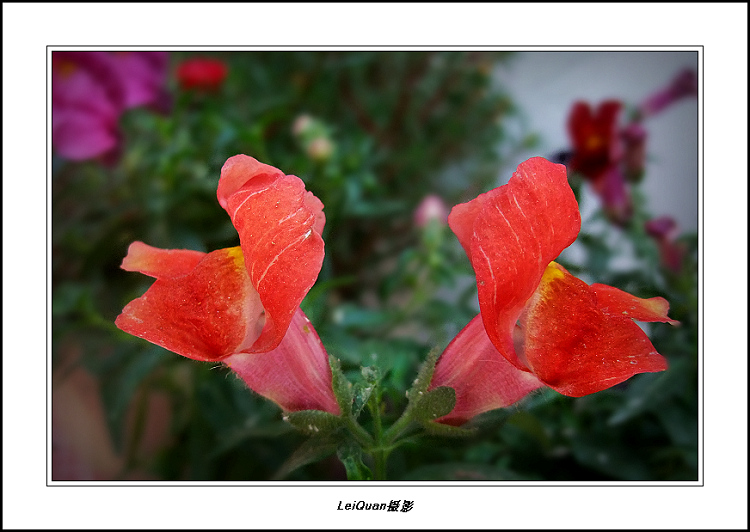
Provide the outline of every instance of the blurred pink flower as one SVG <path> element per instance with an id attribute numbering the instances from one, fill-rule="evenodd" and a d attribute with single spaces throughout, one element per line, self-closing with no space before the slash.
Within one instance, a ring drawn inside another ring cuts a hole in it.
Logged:
<path id="1" fill-rule="evenodd" d="M 645 227 L 646 232 L 657 242 L 659 249 L 662 265 L 673 272 L 677 273 L 681 270 L 686 251 L 684 244 L 677 241 L 679 233 L 679 229 L 675 220 L 668 215 L 647 221 Z"/>
<path id="2" fill-rule="evenodd" d="M 607 172 L 601 180 L 594 184 L 594 188 L 601 200 L 605 211 L 609 219 L 616 224 L 622 226 L 626 224 L 631 218 L 633 213 L 633 207 L 631 197 L 622 172 L 619 167 L 613 166 Z"/>
<path id="3" fill-rule="evenodd" d="M 124 474 L 127 462 L 126 451 L 116 449 L 107 421 L 108 413 L 102 398 L 103 383 L 92 373 L 83 367 L 79 347 L 66 345 L 61 351 L 61 358 L 52 376 L 51 477 L 54 481 L 157 480 L 147 470 L 150 463 L 171 444 L 170 426 L 172 415 L 172 401 L 164 392 L 143 388 L 130 399 L 127 413 L 120 428 L 127 439 L 131 439 L 131 459 L 141 465 Z"/>
<path id="4" fill-rule="evenodd" d="M 62 157 L 74 160 L 84 160 L 99 156 L 113 149 L 119 141 L 117 125 L 120 114 L 125 108 L 125 89 L 119 82 L 119 76 L 106 52 L 52 52 L 52 138 L 53 146 Z"/>
<path id="5" fill-rule="evenodd" d="M 640 182 L 643 176 L 645 167 L 645 148 L 647 136 L 646 130 L 637 123 L 635 121 L 623 129 L 620 134 L 623 145 L 623 152 L 622 167 L 625 179 L 629 182 Z"/>
<path id="6" fill-rule="evenodd" d="M 125 92 L 125 105 L 127 109 L 144 105 L 156 104 L 161 95 L 166 81 L 168 68 L 168 52 L 136 52 L 124 51 L 111 53 L 110 58 L 120 76 L 122 86 Z"/>
<path id="7" fill-rule="evenodd" d="M 642 117 L 650 117 L 662 111 L 672 104 L 681 99 L 698 95 L 698 82 L 696 72 L 690 69 L 684 69 L 677 74 L 671 81 L 668 86 L 654 93 L 645 100 L 641 105 L 639 110 Z"/>
<path id="8" fill-rule="evenodd" d="M 62 51 L 52 53 L 52 140 L 54 148 L 60 156 L 73 160 L 84 160 L 111 154 L 120 142 L 118 123 L 120 116 L 126 109 L 141 105 L 155 103 L 159 100 L 166 75 L 167 59 L 166 52 L 146 52 Z"/>

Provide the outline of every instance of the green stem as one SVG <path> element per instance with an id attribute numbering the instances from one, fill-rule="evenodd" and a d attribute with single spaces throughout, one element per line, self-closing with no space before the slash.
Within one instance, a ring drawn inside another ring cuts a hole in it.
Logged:
<path id="1" fill-rule="evenodd" d="M 409 407 L 408 407 L 401 416 L 385 433 L 382 439 L 382 441 L 388 445 L 393 444 L 400 434 L 406 430 L 412 421 Z"/>
<path id="2" fill-rule="evenodd" d="M 375 439 L 377 446 L 373 451 L 373 457 L 375 462 L 374 471 L 374 480 L 386 480 L 386 464 L 388 453 L 382 447 L 383 442 L 382 438 L 383 434 L 380 410 L 381 399 L 380 386 L 376 385 L 374 392 L 367 404 L 373 418 Z"/>
<path id="3" fill-rule="evenodd" d="M 379 447 L 373 454 L 375 460 L 375 464 L 373 476 L 373 480 L 386 480 L 386 464 L 389 452 L 389 451 Z"/>
<path id="4" fill-rule="evenodd" d="M 361 446 L 366 448 L 373 447 L 377 444 L 376 443 L 372 436 L 350 415 L 343 417 L 346 426 L 350 431 Z"/>

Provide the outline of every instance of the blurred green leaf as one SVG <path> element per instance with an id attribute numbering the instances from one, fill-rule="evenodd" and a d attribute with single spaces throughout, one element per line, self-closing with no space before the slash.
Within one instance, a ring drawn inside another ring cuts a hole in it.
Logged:
<path id="1" fill-rule="evenodd" d="M 371 471 L 363 462 L 361 448 L 355 444 L 347 441 L 338 447 L 337 454 L 338 457 L 344 465 L 346 470 L 348 480 L 372 480 L 373 476 Z"/>
<path id="2" fill-rule="evenodd" d="M 311 438 L 304 442 L 278 469 L 273 475 L 272 480 L 281 480 L 285 478 L 294 471 L 304 466 L 318 461 L 334 453 L 337 448 L 337 443 L 325 435 L 320 435 Z"/>

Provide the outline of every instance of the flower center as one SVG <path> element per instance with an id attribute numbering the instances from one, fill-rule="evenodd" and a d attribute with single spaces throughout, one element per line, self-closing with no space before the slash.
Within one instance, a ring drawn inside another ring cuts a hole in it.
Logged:
<path id="1" fill-rule="evenodd" d="M 596 150 L 600 148 L 604 145 L 604 141 L 601 136 L 597 135 L 592 135 L 587 138 L 585 145 L 586 149 L 592 151 Z"/>
<path id="2" fill-rule="evenodd" d="M 69 61 L 61 61 L 57 66 L 57 70 L 59 74 L 62 79 L 67 79 L 77 70 L 77 66 L 73 62 Z"/>

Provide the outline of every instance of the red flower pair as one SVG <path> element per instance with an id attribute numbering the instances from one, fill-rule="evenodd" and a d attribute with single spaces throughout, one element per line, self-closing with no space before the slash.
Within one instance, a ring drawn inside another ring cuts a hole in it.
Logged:
<path id="1" fill-rule="evenodd" d="M 449 386 L 456 390 L 455 410 L 438 421 L 458 425 L 484 411 L 509 405 L 543 384 L 571 397 L 590 394 L 617 384 L 637 373 L 665 370 L 667 364 L 633 320 L 672 322 L 667 316 L 668 304 L 663 298 L 640 299 L 606 285 L 587 285 L 553 261 L 577 236 L 581 225 L 577 202 L 567 182 L 565 167 L 536 157 L 521 164 L 509 183 L 453 208 L 448 221 L 467 253 L 476 273 L 481 313 L 458 334 L 438 360 L 430 387 Z M 323 242 L 320 235 L 325 221 L 320 200 L 306 190 L 301 180 L 240 154 L 229 159 L 222 169 L 217 196 L 239 233 L 241 246 L 206 253 L 184 250 L 159 250 L 138 242 L 132 244 L 122 268 L 157 277 L 146 294 L 127 305 L 115 323 L 122 329 L 192 359 L 224 362 L 242 377 L 251 389 L 277 402 L 285 410 L 319 409 L 339 415 L 325 349 L 298 306 L 317 278 L 323 259 Z"/>

